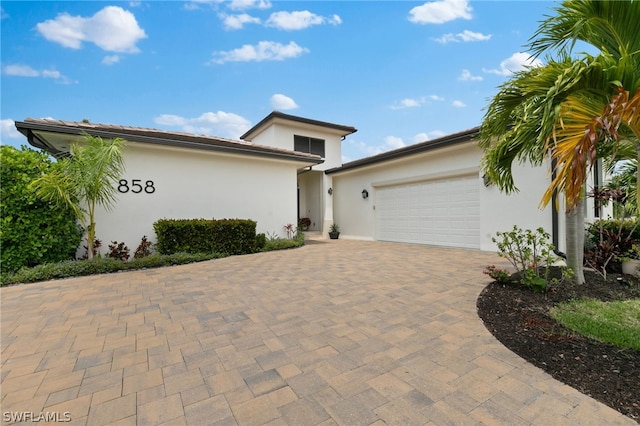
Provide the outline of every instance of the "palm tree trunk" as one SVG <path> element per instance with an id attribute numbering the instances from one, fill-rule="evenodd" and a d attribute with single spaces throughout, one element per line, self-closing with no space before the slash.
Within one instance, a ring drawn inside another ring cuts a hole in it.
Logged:
<path id="1" fill-rule="evenodd" d="M 566 235 L 567 257 L 567 266 L 573 270 L 575 279 L 578 284 L 585 284 L 583 264 L 584 256 L 584 240 L 585 236 L 584 225 L 584 199 L 582 199 L 573 209 L 565 214 L 566 222 Z"/>

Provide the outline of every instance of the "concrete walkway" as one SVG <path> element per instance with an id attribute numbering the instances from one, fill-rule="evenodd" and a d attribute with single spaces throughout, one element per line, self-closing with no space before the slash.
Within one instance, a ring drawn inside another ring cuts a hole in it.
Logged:
<path id="1" fill-rule="evenodd" d="M 488 281 L 481 271 L 486 264 L 500 261 L 493 253 L 388 243 L 329 240 L 309 244 L 300 249 L 228 258 L 196 264 L 1 288 L 2 374 L 2 423 L 48 415 L 83 425 L 219 424 L 224 425 L 321 425 L 595 424 L 636 424 L 630 419 L 563 384 L 519 358 L 494 339 L 476 315 L 475 300 Z"/>

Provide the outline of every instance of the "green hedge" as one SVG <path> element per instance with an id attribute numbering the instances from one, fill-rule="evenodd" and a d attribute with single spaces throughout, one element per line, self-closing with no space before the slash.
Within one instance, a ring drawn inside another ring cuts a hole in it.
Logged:
<path id="1" fill-rule="evenodd" d="M 125 271 L 185 264 L 224 257 L 224 255 L 214 253 L 202 254 L 175 253 L 171 255 L 165 255 L 155 254 L 126 262 L 106 257 L 96 257 L 90 260 L 72 260 L 40 265 L 30 268 L 24 268 L 14 273 L 2 273 L 0 280 L 0 286 L 4 286 L 19 283 L 28 283 L 49 280 Z"/>
<path id="2" fill-rule="evenodd" d="M 157 239 L 156 248 L 160 254 L 169 254 L 181 252 L 190 253 L 225 253 L 231 255 L 248 254 L 256 251 L 256 222 L 251 220 L 233 219 L 210 220 L 206 219 L 160 219 L 153 224 Z"/>
<path id="3" fill-rule="evenodd" d="M 14 272 L 23 267 L 29 267 L 45 263 L 51 263 L 74 258 L 82 236 L 82 230 L 70 208 L 58 207 L 39 199 L 29 185 L 32 181 L 56 167 L 47 154 L 23 147 L 19 150 L 7 145 L 0 147 L 0 161 L 2 165 L 0 169 L 0 210 L 1 214 L 0 225 L 0 269 L 4 272 Z"/>

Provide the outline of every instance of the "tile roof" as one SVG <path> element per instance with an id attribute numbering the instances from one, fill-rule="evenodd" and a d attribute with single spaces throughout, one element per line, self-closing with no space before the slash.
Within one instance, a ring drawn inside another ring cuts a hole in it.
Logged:
<path id="1" fill-rule="evenodd" d="M 327 174 L 337 173 L 371 165 L 424 152 L 443 147 L 456 145 L 470 141 L 479 133 L 479 126 L 473 128 L 435 139 L 422 142 L 372 156 L 345 163 L 341 166 L 324 171 Z"/>
<path id="2" fill-rule="evenodd" d="M 342 137 L 357 132 L 356 128 L 349 126 L 332 123 L 286 114 L 278 111 L 273 111 L 239 138 L 251 140 L 252 135 L 259 133 L 262 128 L 266 127 L 267 123 L 278 119 L 287 121 L 294 122 L 336 130 L 341 133 Z"/>
<path id="3" fill-rule="evenodd" d="M 155 129 L 97 123 L 28 118 L 21 122 L 16 122 L 16 128 L 28 138 L 31 144 L 48 151 L 55 155 L 62 152 L 50 152 L 54 147 L 48 143 L 42 132 L 77 135 L 85 133 L 106 138 L 120 137 L 129 141 L 197 149 L 220 151 L 239 154 L 268 156 L 319 163 L 323 160 L 316 155 L 268 146 L 255 144 L 250 142 L 205 135 L 198 135 L 181 132 L 173 132 Z"/>

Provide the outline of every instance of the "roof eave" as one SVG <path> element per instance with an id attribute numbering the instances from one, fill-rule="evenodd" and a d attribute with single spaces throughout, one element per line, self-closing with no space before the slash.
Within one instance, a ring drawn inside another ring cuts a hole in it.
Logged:
<path id="1" fill-rule="evenodd" d="M 373 156 L 346 163 L 341 166 L 326 170 L 324 174 L 330 174 L 347 171 L 380 163 L 404 157 L 441 148 L 460 144 L 471 141 L 479 133 L 479 126 L 474 128 L 433 140 L 423 142 Z"/>
<path id="2" fill-rule="evenodd" d="M 45 123 L 41 123 L 26 121 L 18 121 L 14 123 L 19 131 L 25 135 L 32 146 L 45 150 L 55 156 L 59 157 L 66 154 L 55 149 L 44 140 L 34 133 L 34 131 L 74 135 L 88 134 L 108 139 L 119 138 L 134 142 L 212 151 L 233 154 L 256 156 L 314 164 L 319 164 L 325 161 L 319 156 L 299 155 L 292 153 L 256 150 L 240 146 L 218 145 L 183 141 L 171 139 L 130 134 L 125 132 L 118 132 L 96 129 L 90 129 Z"/>
<path id="3" fill-rule="evenodd" d="M 278 119 L 288 121 L 320 127 L 322 128 L 336 130 L 343 137 L 357 132 L 357 129 L 351 126 L 348 126 L 325 122 L 287 114 L 277 111 L 273 111 L 239 138 L 243 140 L 251 140 L 252 137 L 260 133 L 267 125 L 269 123 Z"/>

